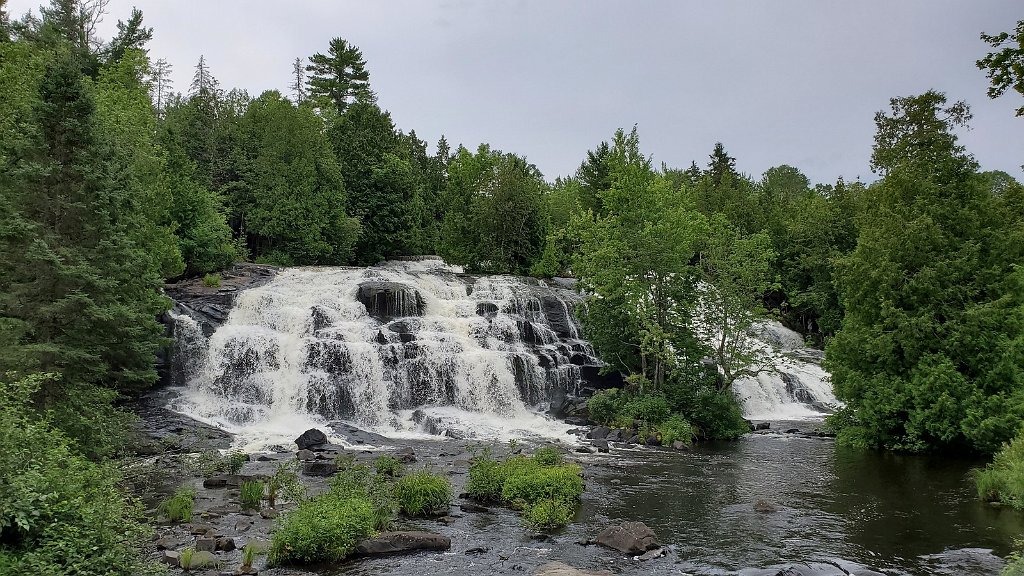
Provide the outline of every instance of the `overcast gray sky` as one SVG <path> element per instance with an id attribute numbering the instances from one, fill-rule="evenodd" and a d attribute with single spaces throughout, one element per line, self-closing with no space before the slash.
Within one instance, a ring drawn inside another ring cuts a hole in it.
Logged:
<path id="1" fill-rule="evenodd" d="M 986 97 L 987 79 L 974 63 L 987 52 L 978 33 L 1010 30 L 1024 14 L 1021 0 L 721 1 L 532 1 L 361 2 L 217 0 L 134 1 L 112 0 L 104 29 L 105 38 L 136 4 L 155 31 L 149 54 L 172 62 L 176 90 L 187 90 L 195 63 L 202 53 L 224 88 L 243 87 L 254 96 L 267 89 L 287 90 L 292 59 L 326 51 L 330 38 L 340 35 L 362 49 L 380 105 L 390 111 L 398 127 L 433 142 L 444 133 L 450 142 L 474 148 L 480 142 L 528 157 L 551 179 L 572 173 L 588 151 L 618 128 L 638 124 L 643 151 L 672 166 L 704 165 L 715 141 L 722 141 L 742 172 L 757 176 L 772 165 L 791 164 L 817 182 L 833 182 L 837 177 L 873 179 L 868 166 L 876 111 L 887 107 L 889 98 L 937 89 L 971 104 L 975 118 L 963 141 L 985 169 L 999 169 L 1024 178 L 1024 118 L 1014 118 L 1014 109 L 1024 102 L 1016 92 L 994 101 Z M 11 0 L 9 10 L 16 16 L 39 5 L 37 0 Z"/>

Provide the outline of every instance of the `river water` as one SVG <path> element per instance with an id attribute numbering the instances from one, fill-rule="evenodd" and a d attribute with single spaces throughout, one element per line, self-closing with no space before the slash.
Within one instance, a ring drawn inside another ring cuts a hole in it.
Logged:
<path id="1" fill-rule="evenodd" d="M 491 513 L 458 513 L 450 526 L 431 521 L 413 522 L 409 527 L 438 531 L 453 537 L 452 551 L 446 554 L 362 560 L 343 566 L 331 574 L 451 574 L 532 573 L 548 561 L 560 561 L 583 570 L 609 570 L 617 574 L 667 574 L 764 576 L 901 575 L 997 575 L 1014 538 L 1024 533 L 1024 515 L 983 504 L 975 498 L 968 471 L 976 462 L 838 449 L 831 440 L 771 433 L 751 434 L 738 441 L 699 445 L 690 453 L 659 449 L 614 447 L 611 454 L 582 455 L 587 481 L 583 504 L 573 524 L 547 540 L 535 541 L 512 512 L 496 509 Z M 668 556 L 643 563 L 607 549 L 577 543 L 596 535 L 604 526 L 626 520 L 640 520 L 651 526 L 671 551 Z M 467 476 L 456 442 L 417 441 L 413 443 L 432 468 L 448 469 L 458 494 Z M 759 499 L 775 511 L 755 511 Z M 808 429 L 813 423 L 786 423 Z"/>

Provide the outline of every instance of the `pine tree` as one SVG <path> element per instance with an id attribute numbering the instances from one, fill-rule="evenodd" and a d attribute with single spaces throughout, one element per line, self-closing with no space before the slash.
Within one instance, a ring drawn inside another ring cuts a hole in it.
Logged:
<path id="1" fill-rule="evenodd" d="M 717 141 L 710 157 L 710 161 L 708 167 L 708 173 L 710 174 L 712 181 L 716 186 L 721 185 L 723 179 L 728 175 L 736 176 L 735 165 L 735 159 L 727 154 L 722 143 Z"/>
<path id="2" fill-rule="evenodd" d="M 318 53 L 310 57 L 310 65 L 306 67 L 306 71 L 311 73 L 307 81 L 309 88 L 309 96 L 322 101 L 333 103 L 339 115 L 344 113 L 350 104 L 356 102 L 373 103 L 376 99 L 369 87 L 369 74 L 366 68 L 366 63 L 360 50 L 341 38 L 333 38 L 330 43 L 327 55 Z"/>
<path id="3" fill-rule="evenodd" d="M 107 52 L 107 65 L 115 63 L 121 59 L 127 50 L 133 49 L 148 53 L 144 46 L 153 38 L 153 29 L 143 27 L 143 13 L 138 9 L 134 7 L 127 23 L 119 20 L 117 24 L 118 33 L 110 43 Z"/>
<path id="4" fill-rule="evenodd" d="M 203 55 L 202 54 L 196 66 L 192 82 L 188 93 L 190 97 L 204 96 L 214 97 L 218 95 L 219 91 L 219 83 L 212 75 Z"/>
<path id="5" fill-rule="evenodd" d="M 173 81 L 170 75 L 174 67 L 165 59 L 160 58 L 153 64 L 151 72 L 151 96 L 154 101 L 156 114 L 159 118 L 163 118 L 166 106 L 173 87 Z"/>

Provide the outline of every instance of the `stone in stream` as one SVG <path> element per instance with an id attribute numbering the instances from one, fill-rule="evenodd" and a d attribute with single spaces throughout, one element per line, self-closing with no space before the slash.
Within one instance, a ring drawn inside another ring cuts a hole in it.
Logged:
<path id="1" fill-rule="evenodd" d="M 484 506 L 471 502 L 465 502 L 460 505 L 460 509 L 465 512 L 474 513 L 489 513 L 490 509 Z"/>
<path id="2" fill-rule="evenodd" d="M 201 537 L 203 538 L 197 538 L 195 544 L 195 550 L 199 552 L 205 551 L 213 553 L 216 549 L 216 545 L 217 541 L 213 538 Z"/>
<path id="3" fill-rule="evenodd" d="M 297 460 L 303 460 L 303 461 L 316 459 L 316 454 L 308 449 L 302 449 L 297 451 L 296 456 Z"/>
<path id="4" fill-rule="evenodd" d="M 404 464 L 409 464 L 417 462 L 414 450 L 410 447 L 406 446 L 399 449 L 394 452 L 395 456 L 400 462 Z"/>
<path id="5" fill-rule="evenodd" d="M 647 561 L 667 555 L 667 550 L 663 547 L 658 547 L 647 552 L 641 555 L 637 559 L 640 561 Z"/>
<path id="6" fill-rule="evenodd" d="M 613 574 L 608 571 L 600 571 L 596 572 L 586 571 L 582 571 L 566 564 L 557 561 L 547 563 L 539 567 L 533 574 L 535 576 L 610 576 Z"/>
<path id="7" fill-rule="evenodd" d="M 587 436 L 588 438 L 596 440 L 601 440 L 605 439 L 608 435 L 610 431 L 609 427 L 599 426 L 590 431 L 590 432 Z"/>
<path id="8" fill-rule="evenodd" d="M 609 453 L 609 443 L 605 440 L 594 440 L 591 442 L 591 446 L 597 449 L 598 452 L 603 453 Z"/>
<path id="9" fill-rule="evenodd" d="M 236 546 L 234 538 L 230 537 L 223 537 L 217 539 L 215 549 L 219 551 L 223 551 L 228 552 L 235 550 Z"/>
<path id="10" fill-rule="evenodd" d="M 160 560 L 161 562 L 170 566 L 177 567 L 179 564 L 179 552 L 171 550 L 164 550 Z"/>
<path id="11" fill-rule="evenodd" d="M 316 445 L 328 443 L 328 439 L 325 433 L 317 429 L 309 429 L 297 438 L 295 442 L 299 450 L 303 450 Z"/>
<path id="12" fill-rule="evenodd" d="M 681 440 L 677 440 L 672 443 L 672 447 L 674 450 L 683 451 L 689 450 L 689 445 Z"/>
<path id="13" fill-rule="evenodd" d="M 640 554 L 660 546 L 654 532 L 642 522 L 625 522 L 616 526 L 609 526 L 600 532 L 595 539 L 596 543 L 606 547 L 614 549 L 627 554 Z"/>
<path id="14" fill-rule="evenodd" d="M 356 553 L 362 555 L 381 555 L 410 552 L 419 550 L 446 551 L 451 548 L 451 540 L 446 536 L 436 533 L 417 531 L 402 531 L 398 532 L 383 532 L 372 538 L 362 540 L 356 546 Z"/>
<path id="15" fill-rule="evenodd" d="M 338 472 L 338 464 L 332 460 L 315 460 L 313 461 L 303 462 L 302 473 L 307 476 L 316 476 L 321 477 L 330 476 Z"/>
<path id="16" fill-rule="evenodd" d="M 773 513 L 778 511 L 779 507 L 775 504 L 769 501 L 763 499 L 759 499 L 754 503 L 753 508 L 756 512 L 761 513 Z"/>

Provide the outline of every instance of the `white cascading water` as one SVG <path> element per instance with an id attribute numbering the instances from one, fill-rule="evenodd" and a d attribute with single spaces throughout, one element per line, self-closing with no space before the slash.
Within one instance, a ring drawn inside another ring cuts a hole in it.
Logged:
<path id="1" fill-rule="evenodd" d="M 429 433 L 469 437 L 505 438 L 543 436 L 565 439 L 568 427 L 529 409 L 542 406 L 554 389 L 576 393 L 581 381 L 581 365 L 599 365 L 589 344 L 582 340 L 571 309 L 579 298 L 573 291 L 509 276 L 470 277 L 436 260 L 391 262 L 368 268 L 295 268 L 283 270 L 270 283 L 241 292 L 226 322 L 206 340 L 191 318 L 181 314 L 175 319 L 178 348 L 195 368 L 185 370 L 186 392 L 176 401 L 175 409 L 235 432 L 252 445 L 289 440 L 304 429 L 343 419 L 388 436 Z"/>
<path id="2" fill-rule="evenodd" d="M 815 420 L 823 418 L 841 404 L 834 396 L 829 375 L 821 366 L 823 355 L 821 351 L 805 347 L 804 339 L 800 334 L 785 327 L 777 321 L 765 321 L 753 327 L 757 338 L 771 359 L 774 370 L 760 373 L 755 377 L 738 378 L 733 384 L 733 390 L 743 407 L 745 418 L 762 421 Z"/>
<path id="3" fill-rule="evenodd" d="M 177 410 L 236 433 L 242 443 L 252 449 L 289 441 L 303 430 L 344 420 L 387 436 L 438 435 L 498 439 L 545 437 L 565 440 L 569 426 L 538 413 L 555 393 L 575 393 L 601 366 L 591 346 L 582 339 L 572 310 L 581 298 L 570 289 L 535 280 L 506 276 L 469 276 L 437 259 L 395 261 L 368 268 L 291 268 L 282 271 L 267 284 L 241 292 L 225 323 L 208 336 L 186 310 L 172 315 L 175 325 L 174 380 L 186 390 L 172 405 Z M 803 337 L 774 321 L 757 325 L 757 339 L 773 357 L 777 371 L 735 381 L 733 389 L 751 420 L 800 420 L 820 418 L 837 405 L 827 374 L 820 366 L 821 352 L 803 348 Z"/>

